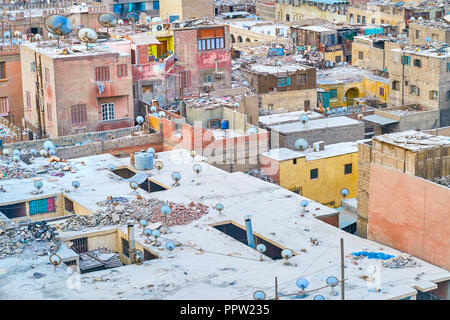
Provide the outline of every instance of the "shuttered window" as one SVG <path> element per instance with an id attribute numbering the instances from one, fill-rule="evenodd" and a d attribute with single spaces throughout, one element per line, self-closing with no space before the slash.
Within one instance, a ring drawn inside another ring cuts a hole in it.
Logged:
<path id="1" fill-rule="evenodd" d="M 124 77 L 128 75 L 128 69 L 126 64 L 119 64 L 121 65 L 117 65 L 117 75 L 120 79 L 120 77 Z"/>
<path id="2" fill-rule="evenodd" d="M 0 115 L 8 115 L 9 111 L 9 104 L 8 97 L 0 97 Z"/>
<path id="3" fill-rule="evenodd" d="M 191 86 L 191 71 L 184 71 L 180 73 L 180 88 L 187 88 Z"/>
<path id="4" fill-rule="evenodd" d="M 79 105 L 75 105 L 71 106 L 71 114 L 72 124 L 76 125 L 80 125 L 88 123 L 87 122 L 87 117 L 86 106 L 85 104 L 81 104 Z"/>
<path id="5" fill-rule="evenodd" d="M 96 67 L 95 70 L 95 77 L 96 81 L 109 81 L 110 79 L 109 67 L 107 66 L 103 66 L 101 67 Z"/>

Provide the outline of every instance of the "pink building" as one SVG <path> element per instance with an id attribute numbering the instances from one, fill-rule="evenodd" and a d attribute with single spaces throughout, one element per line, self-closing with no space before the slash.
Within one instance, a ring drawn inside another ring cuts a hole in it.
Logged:
<path id="1" fill-rule="evenodd" d="M 84 44 L 71 46 L 61 43 L 60 48 L 56 47 L 56 40 L 44 42 L 29 42 L 21 45 L 21 55 L 22 77 L 25 123 L 37 136 L 43 135 L 53 137 L 61 136 L 84 132 L 100 131 L 131 126 L 134 122 L 134 114 L 130 59 L 130 54 L 111 48 L 120 45 L 95 44 L 87 50 Z"/>

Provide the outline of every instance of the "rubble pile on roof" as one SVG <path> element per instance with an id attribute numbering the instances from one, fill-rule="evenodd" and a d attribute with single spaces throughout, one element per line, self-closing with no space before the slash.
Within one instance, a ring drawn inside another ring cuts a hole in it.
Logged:
<path id="1" fill-rule="evenodd" d="M 446 23 L 443 19 L 436 19 L 434 20 L 418 20 L 411 22 L 411 23 L 438 29 L 450 30 L 450 24 Z"/>
<path id="2" fill-rule="evenodd" d="M 274 180 L 267 176 L 263 174 L 262 173 L 261 171 L 257 169 L 254 169 L 247 172 L 247 174 L 251 176 L 255 177 L 267 182 L 274 183 L 275 183 Z"/>
<path id="3" fill-rule="evenodd" d="M 56 252 L 59 249 L 60 241 L 55 227 L 47 225 L 46 221 L 36 222 L 27 221 L 26 223 L 19 226 L 7 221 L 8 220 L 2 213 L 0 219 L 0 259 L 8 256 L 22 253 L 25 248 L 36 241 L 45 243 L 45 246 L 41 247 L 37 255 L 45 255 Z"/>
<path id="4" fill-rule="evenodd" d="M 399 256 L 389 259 L 381 264 L 383 265 L 381 266 L 388 268 L 394 269 L 407 268 L 411 267 L 411 268 L 415 267 L 420 266 L 411 256 L 407 255 L 402 255 L 404 256 Z"/>
<path id="5" fill-rule="evenodd" d="M 244 92 L 238 94 L 232 95 L 228 95 L 221 97 L 214 97 L 208 94 L 202 94 L 198 97 L 184 99 L 185 104 L 190 107 L 195 108 L 213 109 L 219 107 L 225 106 L 230 107 L 239 107 L 239 105 L 235 105 L 236 102 L 242 101 L 247 94 L 251 94 L 251 92 L 247 87 Z"/>
<path id="6" fill-rule="evenodd" d="M 434 178 L 432 181 L 439 184 L 447 187 L 450 188 L 450 174 L 449 176 L 445 176 L 440 178 Z"/>

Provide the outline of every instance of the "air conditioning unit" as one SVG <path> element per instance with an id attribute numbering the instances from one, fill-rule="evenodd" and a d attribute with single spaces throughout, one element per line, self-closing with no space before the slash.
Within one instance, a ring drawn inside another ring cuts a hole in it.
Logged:
<path id="1" fill-rule="evenodd" d="M 321 141 L 313 143 L 313 148 L 315 152 L 317 152 L 323 150 L 324 150 L 325 143 L 324 141 Z"/>
<path id="2" fill-rule="evenodd" d="M 154 25 L 152 29 L 153 32 L 158 32 L 163 30 L 164 28 L 165 27 L 161 24 L 156 24 L 158 25 Z"/>

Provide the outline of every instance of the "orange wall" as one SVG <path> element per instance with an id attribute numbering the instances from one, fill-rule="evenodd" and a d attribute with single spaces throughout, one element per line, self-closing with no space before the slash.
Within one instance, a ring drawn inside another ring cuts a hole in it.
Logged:
<path id="1" fill-rule="evenodd" d="M 21 67 L 19 52 L 15 50 L 15 54 L 7 55 L 9 54 L 2 54 L 3 58 L 0 58 L 0 61 L 5 61 L 6 67 L 7 80 L 0 81 L 0 97 L 8 97 L 9 105 L 9 110 L 13 117 L 7 118 L 16 125 L 22 127 L 22 119 L 24 115 L 24 108 L 22 98 L 22 90 Z M 8 59 L 3 59 L 7 56 Z"/>
<path id="2" fill-rule="evenodd" d="M 368 238 L 414 255 L 426 261 L 443 268 L 450 269 L 450 226 L 449 222 L 450 216 L 450 189 L 421 178 L 394 171 L 371 163 L 370 167 L 369 206 L 369 226 Z"/>

